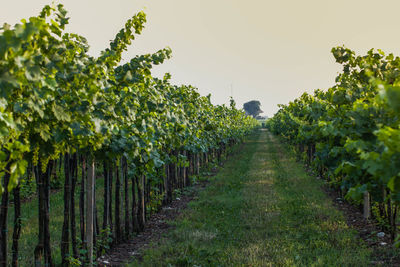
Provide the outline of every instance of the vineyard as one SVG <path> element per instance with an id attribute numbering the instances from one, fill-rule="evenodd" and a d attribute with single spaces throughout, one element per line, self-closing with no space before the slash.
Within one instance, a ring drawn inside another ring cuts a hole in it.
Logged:
<path id="1" fill-rule="evenodd" d="M 332 54 L 343 68 L 331 88 L 303 94 L 287 105 L 280 105 L 277 113 L 270 119 L 258 121 L 237 107 L 231 96 L 229 105 L 212 105 L 210 96 L 201 96 L 197 88 L 190 85 L 174 85 L 168 72 L 161 79 L 152 74 L 153 67 L 171 59 L 172 51 L 167 47 L 154 53 L 139 55 L 126 61 L 124 53 L 145 27 L 146 14 L 141 11 L 129 19 L 98 57 L 91 55 L 86 37 L 65 31 L 69 19 L 63 5 L 44 6 L 39 15 L 25 19 L 13 26 L 4 23 L 0 31 L 0 266 L 119 266 L 123 263 L 139 266 L 342 266 L 399 265 L 400 147 L 400 58 L 373 48 L 362 57 L 346 47 L 333 47 Z M 132 255 L 123 255 L 118 249 L 139 237 Z M 182 207 L 170 223 L 166 214 L 176 206 Z M 152 221 L 157 221 L 159 237 L 152 239 L 146 237 L 155 228 Z M 255 117 L 261 113 L 261 101 L 253 100 L 245 104 L 256 104 Z M 187 199 L 175 205 L 182 195 Z"/>
<path id="2" fill-rule="evenodd" d="M 380 50 L 376 51 L 371 50 L 364 56 L 356 56 L 354 52 L 344 47 L 338 47 L 331 50 L 337 62 L 343 65 L 343 71 L 337 76 L 335 85 L 326 91 L 316 90 L 313 95 L 305 93 L 300 97 L 286 105 L 281 105 L 280 109 L 268 123 L 268 128 L 274 133 L 281 136 L 291 145 L 298 155 L 302 159 L 321 177 L 327 180 L 331 186 L 341 191 L 342 195 L 355 204 L 363 205 L 365 218 L 373 217 L 384 231 L 389 232 L 392 240 L 396 246 L 400 244 L 397 233 L 398 229 L 398 214 L 400 198 L 400 131 L 399 127 L 400 103 L 400 59 L 392 54 L 386 55 Z"/>
<path id="3" fill-rule="evenodd" d="M 173 86 L 167 73 L 162 80 L 151 76 L 152 65 L 161 64 L 172 55 L 168 47 L 153 54 L 139 55 L 121 65 L 122 54 L 144 27 L 146 16 L 142 11 L 129 20 L 98 58 L 88 55 L 89 45 L 84 37 L 64 31 L 68 23 L 67 12 L 61 4 L 55 7 L 46 6 L 39 15 L 12 26 L 5 24 L 0 30 L 0 191 L 1 195 L 0 224 L 0 266 L 65 266 L 90 264 L 113 246 L 126 240 L 143 230 L 146 220 L 162 206 L 171 202 L 176 193 L 192 183 L 201 168 L 212 162 L 219 162 L 228 155 L 232 145 L 239 143 L 258 123 L 236 108 L 232 98 L 230 107 L 212 105 L 209 97 L 201 96 L 193 86 Z M 393 128 L 382 128 L 378 136 L 393 134 Z"/>

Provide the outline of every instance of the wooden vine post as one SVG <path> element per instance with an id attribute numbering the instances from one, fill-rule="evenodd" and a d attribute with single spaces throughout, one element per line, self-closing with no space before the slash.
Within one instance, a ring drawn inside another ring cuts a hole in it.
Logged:
<path id="1" fill-rule="evenodd" d="M 368 219 L 370 216 L 370 196 L 368 191 L 365 191 L 364 193 L 363 214 L 365 219 Z"/>
<path id="2" fill-rule="evenodd" d="M 91 158 L 88 167 L 88 177 L 86 185 L 87 199 L 86 204 L 87 202 L 86 215 L 86 239 L 87 243 L 88 263 L 89 267 L 93 266 L 93 242 L 94 224 L 94 220 L 95 204 L 94 199 L 95 177 L 95 163 L 94 158 Z"/>

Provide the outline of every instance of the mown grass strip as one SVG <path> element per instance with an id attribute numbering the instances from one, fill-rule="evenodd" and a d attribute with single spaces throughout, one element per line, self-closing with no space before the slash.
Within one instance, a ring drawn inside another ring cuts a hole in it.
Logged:
<path id="1" fill-rule="evenodd" d="M 302 166 L 266 131 L 260 131 L 249 138 L 238 154 L 231 157 L 205 190 L 201 192 L 196 200 L 190 203 L 189 208 L 173 223 L 176 228 L 145 252 L 142 261 L 133 262 L 128 266 L 278 266 L 369 266 L 370 252 L 356 236 L 355 232 L 347 226 L 342 214 L 334 208 L 330 200 L 321 190 L 322 182 L 307 175 Z"/>

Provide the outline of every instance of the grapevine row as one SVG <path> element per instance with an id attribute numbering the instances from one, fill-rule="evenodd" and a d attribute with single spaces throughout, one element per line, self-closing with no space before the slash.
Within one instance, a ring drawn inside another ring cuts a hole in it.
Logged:
<path id="1" fill-rule="evenodd" d="M 331 185 L 340 190 L 348 199 L 360 204 L 364 203 L 365 217 L 369 217 L 371 210 L 374 217 L 380 221 L 384 229 L 391 233 L 392 240 L 396 240 L 397 224 L 400 195 L 400 65 L 400 58 L 390 54 L 386 56 L 382 50 L 371 50 L 364 56 L 356 56 L 354 52 L 344 47 L 336 47 L 331 50 L 337 62 L 343 65 L 343 71 L 337 76 L 335 85 L 325 91 L 317 90 L 312 94 L 305 93 L 300 97 L 286 105 L 280 105 L 280 109 L 268 123 L 269 129 L 274 133 L 282 136 L 321 177 L 325 177 Z"/>
<path id="2" fill-rule="evenodd" d="M 121 65 L 122 54 L 144 27 L 146 16 L 142 11 L 129 19 L 107 49 L 98 57 L 88 55 L 89 45 L 84 37 L 63 31 L 69 19 L 62 5 L 55 7 L 46 6 L 38 16 L 24 20 L 12 27 L 6 24 L 0 29 L 0 188 L 1 198 L 0 221 L 0 266 L 17 266 L 20 258 L 18 246 L 22 227 L 20 192 L 25 183 L 31 179 L 35 180 L 39 214 L 38 219 L 38 242 L 31 252 L 36 266 L 54 266 L 57 258 L 64 267 L 71 263 L 90 264 L 92 247 L 97 258 L 111 246 L 124 241 L 143 229 L 148 216 L 161 206 L 172 201 L 174 191 L 190 184 L 189 176 L 198 174 L 200 167 L 212 160 L 220 160 L 232 145 L 241 141 L 246 134 L 256 126 L 256 122 L 237 109 L 232 99 L 230 107 L 212 105 L 209 97 L 202 97 L 193 86 L 176 86 L 171 84 L 169 73 L 162 80 L 151 76 L 151 66 L 163 63 L 172 53 L 168 47 L 153 54 L 140 55 Z M 54 255 L 51 236 L 50 193 L 52 181 L 63 178 L 64 210 L 62 232 L 58 257 Z M 14 210 L 12 249 L 9 249 L 10 237 L 7 217 L 11 197 Z M 104 192 L 96 192 L 96 180 L 93 176 L 102 176 L 104 183 Z M 102 197 L 102 219 L 99 215 L 99 207 L 90 202 Z M 27 263 L 33 265 L 33 259 Z"/>

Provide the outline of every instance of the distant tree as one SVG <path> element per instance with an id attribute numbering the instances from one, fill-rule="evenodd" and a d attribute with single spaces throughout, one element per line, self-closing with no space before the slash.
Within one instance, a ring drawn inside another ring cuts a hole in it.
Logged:
<path id="1" fill-rule="evenodd" d="M 260 113 L 264 113 L 263 112 L 260 108 L 261 104 L 260 101 L 254 100 L 244 103 L 243 108 L 245 110 L 246 114 L 253 116 L 255 119 Z"/>

